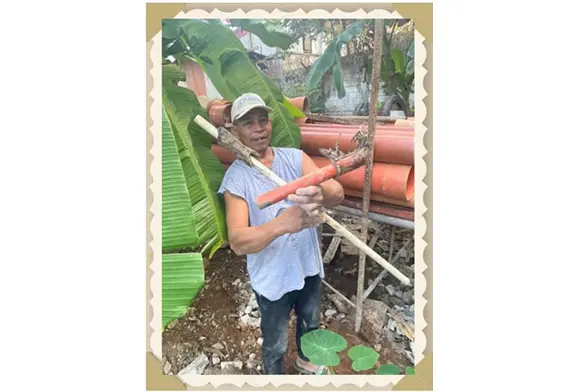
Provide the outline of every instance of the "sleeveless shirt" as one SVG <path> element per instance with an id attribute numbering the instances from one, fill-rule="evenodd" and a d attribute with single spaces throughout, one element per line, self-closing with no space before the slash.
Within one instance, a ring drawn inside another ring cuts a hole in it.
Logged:
<path id="1" fill-rule="evenodd" d="M 324 279 L 324 272 L 318 237 L 318 232 L 316 228 L 307 228 L 297 233 L 280 235 L 259 252 L 247 255 L 247 268 L 252 287 L 259 294 L 271 301 L 277 300 L 290 291 L 302 289 L 304 285 L 304 278 L 318 274 Z M 218 192 L 222 195 L 228 192 L 245 200 L 249 210 L 249 226 L 253 227 L 261 225 L 273 219 L 285 209 L 296 204 L 286 199 L 261 210 L 256 204 L 256 197 L 277 187 L 273 181 L 241 160 L 237 159 L 228 167 Z M 288 183 L 302 177 L 302 150 L 291 148 L 283 148 L 273 147 L 274 156 L 270 170 Z"/>

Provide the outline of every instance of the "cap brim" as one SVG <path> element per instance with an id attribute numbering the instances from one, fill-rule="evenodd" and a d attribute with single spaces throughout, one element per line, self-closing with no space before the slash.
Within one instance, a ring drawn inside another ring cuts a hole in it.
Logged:
<path id="1" fill-rule="evenodd" d="M 271 112 L 272 110 L 271 108 L 265 105 L 255 105 L 257 106 L 250 107 L 243 111 L 238 114 L 237 115 L 233 120 L 233 121 L 237 120 L 241 118 L 245 115 L 250 111 L 257 108 L 261 108 L 266 110 L 267 112 Z"/>

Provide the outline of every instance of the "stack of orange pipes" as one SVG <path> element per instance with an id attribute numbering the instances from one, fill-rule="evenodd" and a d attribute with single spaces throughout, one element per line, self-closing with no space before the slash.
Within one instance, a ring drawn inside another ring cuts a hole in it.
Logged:
<path id="1" fill-rule="evenodd" d="M 409 211 L 414 209 L 413 195 L 414 191 L 414 119 L 410 118 L 405 120 L 397 120 L 395 124 L 377 124 L 374 142 L 374 153 L 370 196 L 371 204 L 377 202 L 373 208 L 380 209 L 388 207 L 401 211 Z M 356 144 L 351 140 L 361 127 L 357 125 L 350 125 L 321 122 L 314 123 L 308 119 L 298 122 L 301 132 L 301 149 L 311 156 L 314 162 L 321 168 L 332 163 L 320 154 L 319 149 L 333 149 L 338 141 L 340 151 L 347 153 L 355 149 Z M 348 204 L 362 200 L 362 195 L 365 173 L 365 166 L 339 176 L 336 180 L 343 185 Z M 223 125 L 225 118 L 229 116 L 230 103 L 226 101 L 214 100 L 209 110 L 211 121 L 216 125 Z M 237 158 L 231 152 L 213 143 L 212 150 L 226 167 Z M 302 110 L 303 106 L 307 106 L 307 101 L 301 97 L 289 100 Z M 406 216 L 403 212 L 399 215 Z"/>

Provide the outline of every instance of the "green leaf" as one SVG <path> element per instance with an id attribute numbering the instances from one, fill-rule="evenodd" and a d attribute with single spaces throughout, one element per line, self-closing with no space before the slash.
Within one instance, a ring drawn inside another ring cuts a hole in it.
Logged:
<path id="1" fill-rule="evenodd" d="M 396 48 L 391 50 L 391 55 L 394 63 L 395 71 L 396 73 L 400 73 L 404 72 L 405 65 L 404 62 L 405 61 L 403 53 L 398 49 L 397 50 Z"/>
<path id="2" fill-rule="evenodd" d="M 347 345 L 345 338 L 338 334 L 328 330 L 318 329 L 307 333 L 302 336 L 301 343 L 302 351 L 307 358 L 315 365 L 319 366 L 323 365 L 328 366 L 336 366 L 341 362 L 337 354 L 337 353 L 345 349 Z"/>
<path id="3" fill-rule="evenodd" d="M 285 97 L 283 97 L 283 101 L 282 103 L 293 117 L 296 118 L 302 118 L 306 117 L 305 113 L 302 112 L 298 107 L 293 104 Z"/>
<path id="4" fill-rule="evenodd" d="M 406 374 L 409 375 L 415 375 L 415 371 L 414 368 L 410 367 L 407 367 L 406 370 Z"/>
<path id="5" fill-rule="evenodd" d="M 320 82 L 324 74 L 330 70 L 334 64 L 335 60 L 335 53 L 336 43 L 332 41 L 328 46 L 320 58 L 315 61 L 312 66 L 308 74 L 306 82 L 309 89 L 315 89 Z"/>
<path id="6" fill-rule="evenodd" d="M 173 254 L 162 254 L 162 324 L 164 329 L 173 320 L 183 315 L 186 311 L 203 286 L 205 277 L 204 273 L 202 256 L 198 253 L 173 253 Z"/>
<path id="7" fill-rule="evenodd" d="M 347 27 L 335 40 L 330 43 L 320 58 L 313 63 L 307 78 L 307 86 L 311 89 L 315 89 L 320 82 L 324 74 L 334 67 L 334 73 L 333 78 L 340 98 L 345 96 L 344 84 L 339 82 L 342 80 L 342 70 L 339 59 L 341 47 L 363 31 L 366 25 L 366 20 L 359 20 Z"/>
<path id="8" fill-rule="evenodd" d="M 229 28 L 221 24 L 211 24 L 195 19 L 188 19 L 185 24 L 181 27 L 181 35 L 188 44 L 190 48 L 189 53 L 197 59 L 203 59 L 199 63 L 218 91 L 225 100 L 233 100 L 237 96 L 235 92 L 231 90 L 228 82 L 222 75 L 222 69 L 219 59 L 224 51 L 234 49 L 247 54 L 247 50 Z"/>
<path id="9" fill-rule="evenodd" d="M 271 146 L 277 146 L 299 148 L 301 140 L 300 128 L 296 124 L 295 120 L 283 103 L 285 98 L 278 87 L 261 71 L 254 65 L 246 54 L 240 51 L 231 49 L 225 51 L 220 58 L 222 70 L 222 77 L 237 89 L 238 93 L 248 93 L 250 92 L 258 94 L 272 110 L 272 133 Z"/>
<path id="10" fill-rule="evenodd" d="M 376 373 L 376 374 L 381 375 L 395 375 L 400 374 L 401 370 L 399 367 L 393 364 L 384 364 L 377 368 Z"/>
<path id="11" fill-rule="evenodd" d="M 245 31 L 255 34 L 261 39 L 263 43 L 270 47 L 277 47 L 286 50 L 296 41 L 283 29 L 282 25 L 275 20 L 236 19 L 231 19 L 230 21 L 232 26 L 240 27 Z"/>
<path id="12" fill-rule="evenodd" d="M 366 20 L 358 20 L 349 26 L 338 36 L 337 41 L 340 45 L 339 49 L 343 43 L 347 43 L 353 38 L 360 34 L 366 26 Z"/>
<path id="13" fill-rule="evenodd" d="M 336 60 L 334 65 L 333 68 L 333 80 L 338 94 L 338 98 L 341 99 L 346 95 L 345 87 L 344 86 L 342 72 L 342 68 L 339 56 L 336 56 Z"/>
<path id="14" fill-rule="evenodd" d="M 379 353 L 369 347 L 362 345 L 357 345 L 350 348 L 348 352 L 348 357 L 353 360 L 352 366 L 353 370 L 357 372 L 370 369 L 374 367 L 379 357 Z"/>
<path id="15" fill-rule="evenodd" d="M 186 79 L 186 75 L 179 65 L 173 64 L 166 64 L 168 65 L 163 65 L 162 70 L 162 78 L 166 80 L 175 81 L 185 81 Z"/>
<path id="16" fill-rule="evenodd" d="M 300 130 L 289 110 L 283 104 L 284 98 L 280 90 L 249 58 L 246 49 L 230 29 L 222 24 L 210 24 L 197 20 L 188 20 L 181 28 L 182 35 L 190 47 L 190 54 L 201 60 L 199 63 L 214 85 L 225 100 L 232 100 L 243 93 L 252 92 L 260 95 L 269 107 L 273 108 L 272 117 L 272 139 L 270 143 L 274 146 L 291 147 L 300 148 Z"/>
<path id="17" fill-rule="evenodd" d="M 198 114 L 207 119 L 206 111 L 201 106 L 196 96 L 191 90 L 174 85 L 163 83 L 163 103 L 177 143 L 189 193 L 200 244 L 211 243 L 210 258 L 227 238 L 225 219 L 225 212 L 222 200 L 217 196 L 217 190 L 224 176 L 224 169 L 220 161 L 211 150 L 212 137 L 191 120 Z"/>
<path id="18" fill-rule="evenodd" d="M 168 39 L 174 39 L 178 37 L 180 28 L 188 23 L 188 19 L 162 19 L 162 34 L 163 38 Z"/>
<path id="19" fill-rule="evenodd" d="M 198 237 L 189 194 L 173 131 L 165 110 L 163 107 L 162 114 L 162 250 L 171 250 L 189 247 L 193 247 L 198 245 Z"/>

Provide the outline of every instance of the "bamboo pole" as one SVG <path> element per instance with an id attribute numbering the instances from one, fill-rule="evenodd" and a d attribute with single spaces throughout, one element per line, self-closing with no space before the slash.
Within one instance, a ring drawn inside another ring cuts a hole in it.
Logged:
<path id="1" fill-rule="evenodd" d="M 368 236 L 370 197 L 373 164 L 374 148 L 374 138 L 376 130 L 377 104 L 380 87 L 380 75 L 381 61 L 373 61 L 370 101 L 368 124 L 368 134 L 366 144 L 369 150 L 366 160 L 365 179 L 363 193 L 364 226 L 361 236 L 364 243 L 366 243 Z M 356 334 L 360 331 L 363 309 L 366 253 L 361 249 L 359 256 L 358 276 L 357 287 L 357 298 L 355 328 Z M 374 34 L 374 44 L 373 59 L 380 59 L 382 54 L 382 40 L 384 32 L 384 19 L 376 19 Z"/>
<path id="2" fill-rule="evenodd" d="M 327 214 L 323 213 L 327 224 L 335 230 L 335 235 L 339 235 L 345 238 L 376 262 L 388 271 L 405 285 L 411 286 L 411 280 L 403 274 L 367 245 Z M 254 157 L 250 156 L 250 162 L 247 162 L 256 168 L 279 186 L 285 185 L 287 183 Z M 219 134 L 217 129 L 210 123 L 202 117 L 198 115 L 194 120 L 198 125 L 215 138 L 219 140 Z"/>

